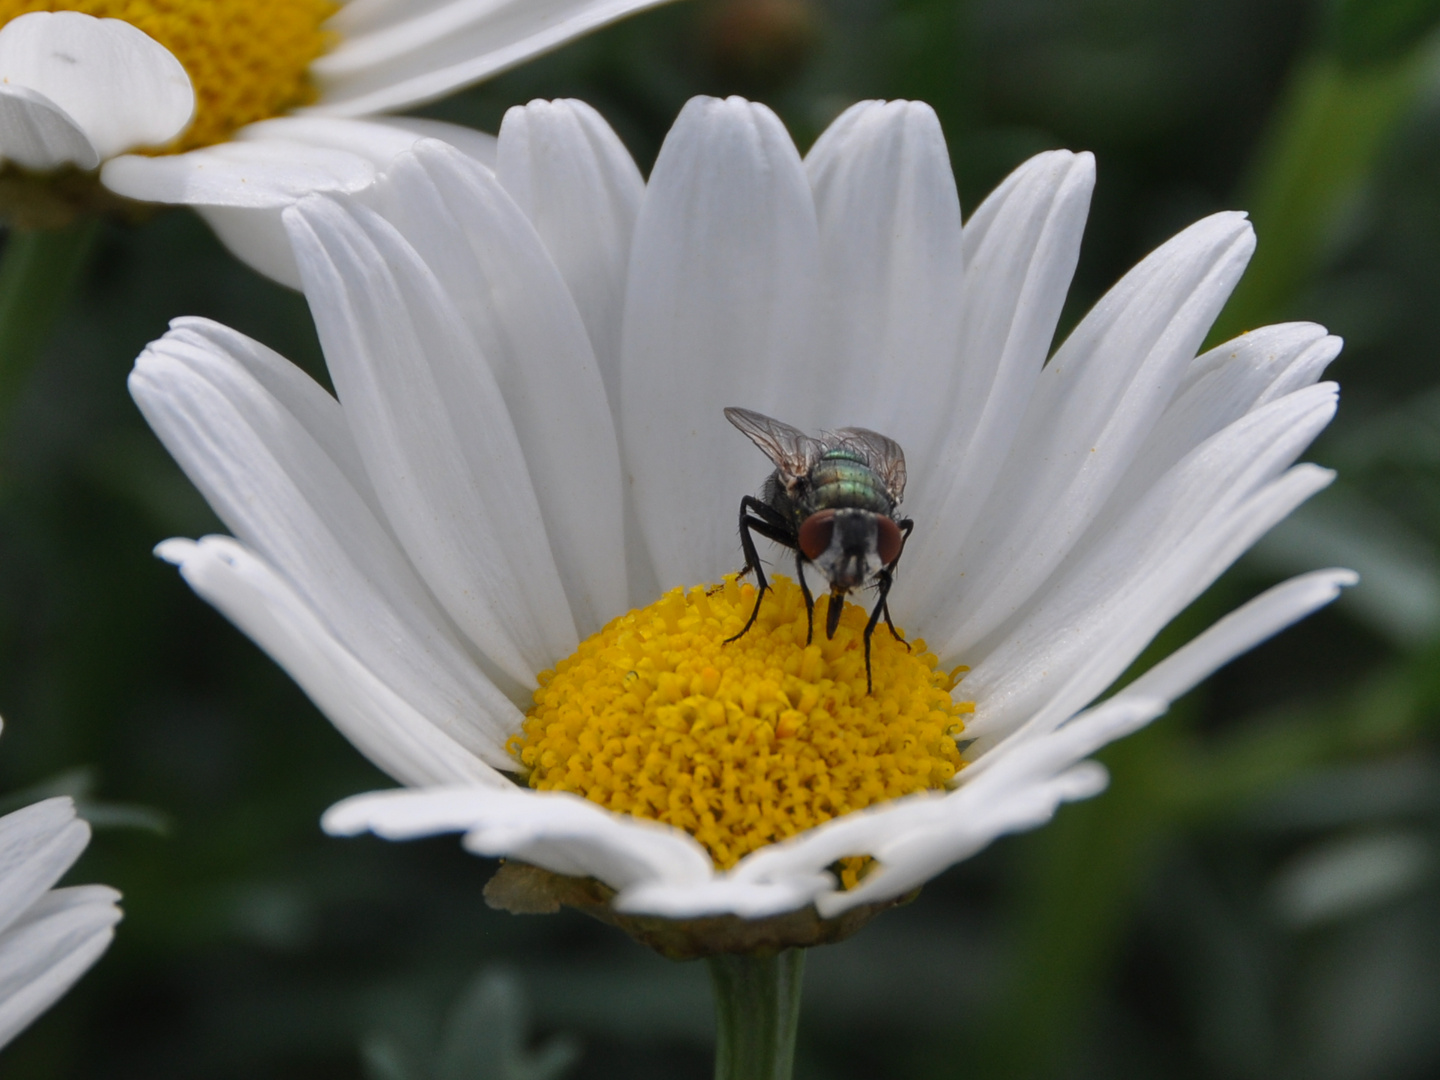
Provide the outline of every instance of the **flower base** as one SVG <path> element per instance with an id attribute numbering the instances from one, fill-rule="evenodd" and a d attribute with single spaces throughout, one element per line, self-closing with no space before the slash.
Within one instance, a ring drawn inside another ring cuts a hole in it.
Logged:
<path id="1" fill-rule="evenodd" d="M 910 903 L 919 893 L 919 888 L 896 898 L 853 908 L 834 918 L 823 919 L 813 906 L 755 920 L 726 915 L 681 920 L 616 912 L 611 904 L 616 891 L 592 878 L 569 877 L 513 860 L 505 862 L 485 886 L 484 895 L 489 907 L 517 914 L 553 914 L 565 905 L 623 930 L 637 941 L 676 961 L 727 955 L 773 955 L 789 949 L 836 943 L 851 936 L 884 910 Z"/>

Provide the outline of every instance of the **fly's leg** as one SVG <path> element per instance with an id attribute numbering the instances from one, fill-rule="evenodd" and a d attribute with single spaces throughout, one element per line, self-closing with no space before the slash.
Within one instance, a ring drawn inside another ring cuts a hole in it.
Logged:
<path id="1" fill-rule="evenodd" d="M 879 597 L 866 625 L 863 636 L 867 679 L 867 693 L 872 692 L 871 649 L 871 639 L 883 612 L 888 625 L 889 619 L 887 598 L 893 579 L 888 569 L 883 569 L 877 573 Z M 890 628 L 898 640 L 904 641 L 891 624 Z"/>
<path id="2" fill-rule="evenodd" d="M 902 543 L 901 552 L 891 564 L 880 572 L 884 579 L 884 585 L 881 593 L 880 606 L 886 624 L 894 639 L 906 645 L 908 651 L 910 647 L 908 642 L 897 630 L 894 625 L 888 607 L 888 592 L 891 584 L 893 573 L 904 550 L 904 545 L 913 530 L 914 524 L 911 519 L 903 519 L 897 523 L 902 533 Z"/>
<path id="3" fill-rule="evenodd" d="M 807 646 L 811 645 L 813 638 L 813 628 L 814 600 L 804 575 L 804 554 L 797 549 L 796 554 L 796 566 L 797 578 L 806 604 L 807 614 Z"/>
<path id="4" fill-rule="evenodd" d="M 796 547 L 797 542 L 792 529 L 780 514 L 766 504 L 751 496 L 744 496 L 741 501 L 739 516 L 739 528 L 743 552 L 746 560 L 741 576 L 753 570 L 756 574 L 757 596 L 755 605 L 745 625 L 740 632 L 725 641 L 727 645 L 745 635 L 755 622 L 765 593 L 769 586 L 751 534 L 752 530 L 769 539 L 788 547 Z"/>
<path id="5" fill-rule="evenodd" d="M 893 623 L 888 607 L 888 599 L 881 604 L 884 620 L 894 639 L 905 645 L 908 651 L 912 650 L 910 644 L 896 628 Z"/>

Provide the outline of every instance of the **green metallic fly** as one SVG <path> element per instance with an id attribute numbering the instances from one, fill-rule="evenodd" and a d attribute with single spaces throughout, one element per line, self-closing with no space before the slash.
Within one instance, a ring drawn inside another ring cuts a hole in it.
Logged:
<path id="1" fill-rule="evenodd" d="M 727 419 L 761 449 L 775 466 L 758 498 L 747 495 L 741 499 L 739 521 L 741 542 L 746 561 L 742 576 L 754 570 L 758 587 L 757 603 L 743 629 L 728 642 L 742 637 L 755 623 L 768 583 L 751 534 L 757 533 L 796 552 L 797 578 L 807 606 L 807 646 L 813 638 L 814 601 L 805 578 L 805 563 L 815 566 L 830 584 L 826 623 L 826 639 L 833 638 L 847 593 L 873 582 L 879 594 L 863 635 L 868 691 L 871 681 L 871 638 L 882 614 L 894 638 L 904 642 L 890 618 L 887 599 L 896 566 L 913 527 L 912 520 L 894 517 L 907 481 L 903 449 L 890 438 L 864 428 L 844 428 L 810 437 L 794 427 L 749 410 L 734 407 L 723 410 Z"/>

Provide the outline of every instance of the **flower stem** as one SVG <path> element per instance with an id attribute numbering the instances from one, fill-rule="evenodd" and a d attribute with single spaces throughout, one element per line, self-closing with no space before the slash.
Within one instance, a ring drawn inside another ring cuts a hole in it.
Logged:
<path id="1" fill-rule="evenodd" d="M 743 955 L 721 955 L 708 958 L 717 1014 L 716 1080 L 791 1080 L 806 951 L 794 948 L 769 956 Z"/>
<path id="2" fill-rule="evenodd" d="M 64 228 L 41 230 L 11 229 L 0 257 L 0 431 L 4 430 L 15 402 L 27 384 L 31 368 L 44 347 L 55 322 L 65 308 L 93 246 L 100 227 L 98 218 L 85 218 Z"/>

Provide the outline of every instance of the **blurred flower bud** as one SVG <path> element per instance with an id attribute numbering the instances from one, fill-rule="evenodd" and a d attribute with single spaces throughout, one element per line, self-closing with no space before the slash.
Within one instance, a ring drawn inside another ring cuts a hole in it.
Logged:
<path id="1" fill-rule="evenodd" d="M 819 35 L 821 15 L 814 0 L 715 0 L 699 19 L 700 50 L 709 67 L 727 88 L 750 92 L 772 90 L 787 83 L 801 70 L 811 54 Z"/>

